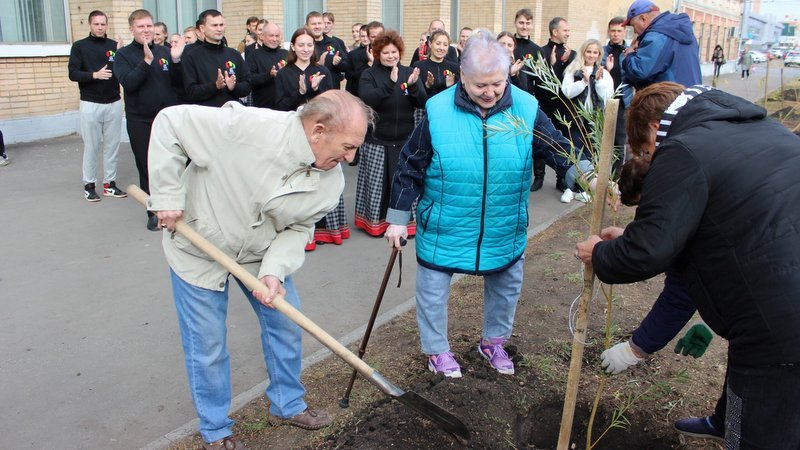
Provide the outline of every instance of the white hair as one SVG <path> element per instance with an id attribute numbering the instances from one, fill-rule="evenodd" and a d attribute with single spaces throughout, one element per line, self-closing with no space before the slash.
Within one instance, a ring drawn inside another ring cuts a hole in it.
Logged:
<path id="1" fill-rule="evenodd" d="M 489 30 L 481 28 L 482 29 L 475 30 L 465 44 L 461 59 L 461 72 L 462 76 L 483 75 L 499 72 L 508 73 L 510 65 L 510 59 L 508 55 L 508 51 L 503 45 L 498 42 L 494 36 Z"/>

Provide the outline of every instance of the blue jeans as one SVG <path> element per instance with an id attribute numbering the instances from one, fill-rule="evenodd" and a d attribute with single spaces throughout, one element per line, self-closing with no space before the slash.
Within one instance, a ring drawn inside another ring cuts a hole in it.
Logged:
<path id="1" fill-rule="evenodd" d="M 200 433 L 206 442 L 216 441 L 232 434 L 233 421 L 227 416 L 231 401 L 230 358 L 226 342 L 226 322 L 228 299 L 228 286 L 227 281 L 223 291 L 214 291 L 193 286 L 182 279 L 170 269 L 173 293 L 181 334 L 189 385 L 200 424 Z M 255 312 L 261 327 L 262 348 L 269 378 L 266 394 L 270 401 L 270 414 L 284 418 L 292 417 L 304 411 L 307 406 L 303 399 L 305 391 L 300 381 L 301 365 L 301 329 L 283 314 L 262 305 L 240 281 L 236 280 Z M 285 300 L 299 310 L 300 302 L 291 277 L 286 277 L 284 287 L 286 291 Z"/>
<path id="2" fill-rule="evenodd" d="M 447 335 L 448 302 L 452 273 L 434 270 L 418 265 L 416 277 L 416 313 L 422 352 L 431 355 L 444 353 L 450 351 L 450 347 Z M 494 338 L 509 338 L 512 330 L 517 302 L 521 292 L 523 277 L 524 256 L 504 271 L 484 276 L 484 313 L 482 338 L 486 340 Z"/>

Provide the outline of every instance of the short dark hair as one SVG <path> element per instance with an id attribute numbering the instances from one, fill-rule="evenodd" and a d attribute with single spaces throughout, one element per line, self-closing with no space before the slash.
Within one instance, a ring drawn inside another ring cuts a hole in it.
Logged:
<path id="1" fill-rule="evenodd" d="M 464 26 L 466 27 L 461 28 L 460 32 L 462 32 L 466 30 L 467 31 L 473 31 L 473 29 L 469 27 L 468 27 Z"/>
<path id="2" fill-rule="evenodd" d="M 258 22 L 259 20 L 260 19 L 256 16 L 250 16 L 246 21 L 246 25 L 248 25 L 254 22 Z"/>
<path id="3" fill-rule="evenodd" d="M 368 25 L 361 25 L 359 29 L 359 32 L 364 31 L 364 32 L 368 32 Z"/>
<path id="4" fill-rule="evenodd" d="M 211 18 L 222 16 L 221 12 L 215 9 L 209 9 L 200 13 L 198 17 L 198 28 L 200 24 L 201 25 L 204 25 L 208 17 L 213 17 Z"/>
<path id="5" fill-rule="evenodd" d="M 306 15 L 306 19 L 305 21 L 306 25 L 308 23 L 310 18 L 313 18 L 318 17 L 322 18 L 323 14 L 317 11 L 311 11 Z"/>
<path id="6" fill-rule="evenodd" d="M 168 35 L 168 29 L 167 25 L 163 22 L 159 22 L 161 21 L 154 23 L 154 28 L 157 27 L 163 27 L 164 33 L 166 35 Z"/>
<path id="7" fill-rule="evenodd" d="M 621 25 L 625 22 L 625 18 L 620 16 L 616 16 L 609 21 L 608 26 L 609 28 L 613 25 Z"/>
<path id="8" fill-rule="evenodd" d="M 328 11 L 324 12 L 323 11 L 322 17 L 324 18 L 328 18 L 331 22 L 335 23 L 335 17 L 333 13 Z"/>
<path id="9" fill-rule="evenodd" d="M 551 37 L 553 35 L 553 31 L 556 30 L 561 22 L 565 22 L 567 21 L 563 18 L 558 16 L 555 16 L 549 23 L 549 32 Z"/>
<path id="10" fill-rule="evenodd" d="M 516 22 L 517 19 L 521 16 L 525 17 L 526 19 L 531 20 L 533 19 L 533 15 L 532 11 L 528 8 L 522 8 L 515 13 L 515 16 L 514 21 Z"/>
<path id="11" fill-rule="evenodd" d="M 91 23 L 91 22 L 94 17 L 101 16 L 106 18 L 106 21 L 108 21 L 108 16 L 103 12 L 99 10 L 95 10 L 91 11 L 88 17 L 89 22 Z"/>
<path id="12" fill-rule="evenodd" d="M 383 23 L 378 21 L 372 21 L 367 24 L 367 29 L 368 31 L 372 29 L 381 28 L 383 29 L 384 27 Z"/>
<path id="13" fill-rule="evenodd" d="M 376 61 L 379 61 L 381 50 L 388 45 L 394 45 L 398 50 L 401 59 L 404 51 L 404 43 L 402 38 L 395 30 L 388 30 L 376 37 L 372 44 L 372 52 Z"/>

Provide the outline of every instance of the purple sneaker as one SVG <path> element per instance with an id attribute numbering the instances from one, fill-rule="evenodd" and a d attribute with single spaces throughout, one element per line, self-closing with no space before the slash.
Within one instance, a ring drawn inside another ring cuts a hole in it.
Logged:
<path id="1" fill-rule="evenodd" d="M 478 347 L 479 352 L 499 373 L 511 375 L 515 373 L 513 363 L 502 345 L 507 341 L 503 338 L 491 338 L 488 344 L 484 344 L 484 341 L 481 341 Z"/>
<path id="2" fill-rule="evenodd" d="M 445 377 L 456 378 L 462 377 L 461 369 L 459 364 L 454 358 L 452 352 L 447 352 L 436 355 L 430 355 L 428 362 L 428 369 L 434 373 L 442 373 Z"/>

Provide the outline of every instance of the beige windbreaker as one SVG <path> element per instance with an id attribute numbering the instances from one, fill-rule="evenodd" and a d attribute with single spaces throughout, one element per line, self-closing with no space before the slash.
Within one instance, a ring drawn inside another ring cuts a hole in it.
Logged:
<path id="1" fill-rule="evenodd" d="M 149 211 L 184 210 L 184 221 L 258 278 L 271 274 L 282 280 L 302 266 L 305 256 L 304 247 L 313 237 L 315 223 L 336 206 L 344 187 L 344 177 L 340 166 L 324 171 L 311 167 L 315 159 L 297 113 L 245 107 L 235 102 L 230 102 L 219 108 L 185 105 L 166 108 L 154 119 L 149 150 L 150 191 Z M 224 288 L 228 272 L 178 234 L 164 232 L 163 246 L 168 264 L 181 279 L 195 286 L 218 291 Z M 193 162 L 184 169 L 188 156 Z"/>

